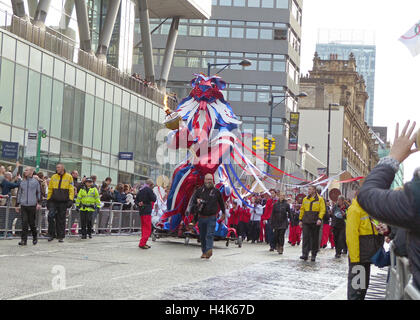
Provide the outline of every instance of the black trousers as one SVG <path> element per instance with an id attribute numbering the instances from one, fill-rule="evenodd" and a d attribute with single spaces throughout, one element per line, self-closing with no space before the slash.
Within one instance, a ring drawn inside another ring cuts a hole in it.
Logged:
<path id="1" fill-rule="evenodd" d="M 348 283 L 347 294 L 347 300 L 364 300 L 369 286 L 370 274 L 370 267 L 371 267 L 370 263 L 349 263 Z"/>
<path id="2" fill-rule="evenodd" d="M 302 255 L 306 257 L 309 255 L 309 251 L 311 251 L 312 256 L 316 256 L 317 252 L 319 248 L 319 237 L 320 227 L 315 224 L 303 224 L 303 236 Z"/>
<path id="3" fill-rule="evenodd" d="M 333 229 L 333 233 L 335 246 L 336 254 L 339 255 L 343 252 L 342 251 L 346 250 L 346 249 L 345 228 L 335 228 L 335 226 Z"/>
<path id="4" fill-rule="evenodd" d="M 238 225 L 239 232 L 239 236 L 241 236 L 243 240 L 244 239 L 247 237 L 248 237 L 249 232 L 248 231 L 249 227 L 249 223 L 248 223 L 241 221 L 240 221 Z"/>
<path id="5" fill-rule="evenodd" d="M 50 207 L 48 217 L 48 232 L 49 236 L 55 238 L 60 239 L 64 239 L 65 235 L 65 224 L 66 220 L 67 202 L 55 202 L 50 204 Z"/>
<path id="6" fill-rule="evenodd" d="M 30 227 L 33 239 L 37 239 L 37 232 L 35 223 L 36 219 L 36 206 L 21 206 L 22 231 L 21 238 L 23 241 L 27 241 L 28 230 L 28 226 Z"/>
<path id="7" fill-rule="evenodd" d="M 257 241 L 259 240 L 260 228 L 260 221 L 250 221 L 250 235 L 249 239 L 253 241 Z"/>
<path id="8" fill-rule="evenodd" d="M 276 248 L 279 246 L 284 246 L 285 239 L 285 235 L 286 229 L 274 229 L 274 248 Z"/>
<path id="9" fill-rule="evenodd" d="M 91 235 L 92 233 L 92 228 L 93 212 L 91 211 L 82 211 L 81 209 L 80 213 L 81 229 L 81 233 L 84 237 L 86 234 Z"/>

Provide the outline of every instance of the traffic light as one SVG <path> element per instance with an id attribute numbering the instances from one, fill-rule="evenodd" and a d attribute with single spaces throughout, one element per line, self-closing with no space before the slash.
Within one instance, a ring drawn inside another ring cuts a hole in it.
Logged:
<path id="1" fill-rule="evenodd" d="M 41 136 L 42 138 L 46 138 L 47 136 L 47 130 L 45 129 L 44 128 L 41 132 Z"/>

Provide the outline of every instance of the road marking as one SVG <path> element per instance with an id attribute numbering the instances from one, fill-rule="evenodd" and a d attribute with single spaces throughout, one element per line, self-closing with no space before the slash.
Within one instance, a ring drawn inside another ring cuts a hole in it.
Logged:
<path id="1" fill-rule="evenodd" d="M 141 275 L 149 273 L 164 270 L 161 268 L 157 268 L 159 269 L 155 269 L 142 272 L 133 274 L 125 275 L 112 278 L 110 279 L 113 280 L 120 279 L 134 276 Z"/>
<path id="2" fill-rule="evenodd" d="M 50 290 L 36 293 L 23 296 L 12 298 L 8 300 L 21 300 L 29 298 L 36 296 L 52 293 L 56 292 L 60 292 L 66 290 L 72 289 L 80 287 L 83 287 L 83 285 L 77 285 L 73 286 L 67 287 L 66 288 L 58 290 Z"/>

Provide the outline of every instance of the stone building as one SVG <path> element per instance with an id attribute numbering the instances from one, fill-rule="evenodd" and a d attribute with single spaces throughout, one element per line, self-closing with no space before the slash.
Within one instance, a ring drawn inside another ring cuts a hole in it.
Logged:
<path id="1" fill-rule="evenodd" d="M 331 106 L 331 113 L 330 176 L 342 173 L 340 179 L 361 176 L 366 176 L 378 161 L 378 146 L 365 120 L 366 102 L 368 98 L 365 82 L 362 76 L 356 72 L 356 61 L 352 53 L 347 60 L 339 60 L 336 54 L 331 54 L 329 60 L 321 60 L 317 53 L 315 53 L 312 70 L 305 76 L 300 79 L 301 91 L 307 93 L 308 97 L 300 100 L 299 109 L 301 120 L 299 131 L 299 144 L 309 144 L 313 149 L 312 153 L 323 162 L 327 164 L 328 116 L 329 104 L 338 104 L 338 107 Z"/>

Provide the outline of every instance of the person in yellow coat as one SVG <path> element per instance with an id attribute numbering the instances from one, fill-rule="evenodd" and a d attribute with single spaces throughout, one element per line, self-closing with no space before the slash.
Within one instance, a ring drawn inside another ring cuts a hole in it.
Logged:
<path id="1" fill-rule="evenodd" d="M 361 208 L 356 198 L 352 202 L 347 212 L 346 235 L 346 242 L 348 247 L 349 259 L 348 287 L 347 294 L 348 300 L 364 300 L 369 284 L 371 258 L 379 249 L 383 244 L 383 236 L 379 235 L 377 228 L 381 229 L 379 223 L 372 219 L 367 212 Z"/>
<path id="2" fill-rule="evenodd" d="M 63 164 L 60 163 L 56 165 L 56 173 L 51 177 L 48 188 L 47 203 L 47 207 L 49 211 L 48 218 L 48 232 L 49 236 L 48 241 L 52 241 L 56 237 L 60 243 L 64 241 L 65 233 L 66 211 L 73 205 L 74 193 L 73 177 L 69 174 L 66 171 Z"/>
<path id="3" fill-rule="evenodd" d="M 309 251 L 311 251 L 311 261 L 315 261 L 317 253 L 319 249 L 319 235 L 321 223 L 326 211 L 325 201 L 321 196 L 317 194 L 316 187 L 314 186 L 309 186 L 308 191 L 309 195 L 303 199 L 302 205 L 300 209 L 299 221 L 299 225 L 303 230 L 303 235 L 302 256 L 299 258 L 306 261 L 308 259 Z"/>
<path id="4" fill-rule="evenodd" d="M 85 186 L 82 187 L 79 192 L 76 201 L 76 207 L 80 210 L 80 214 L 81 228 L 82 239 L 87 239 L 86 234 L 92 239 L 92 216 L 95 211 L 101 204 L 98 191 L 93 185 L 93 181 L 90 177 L 85 180 Z"/>

